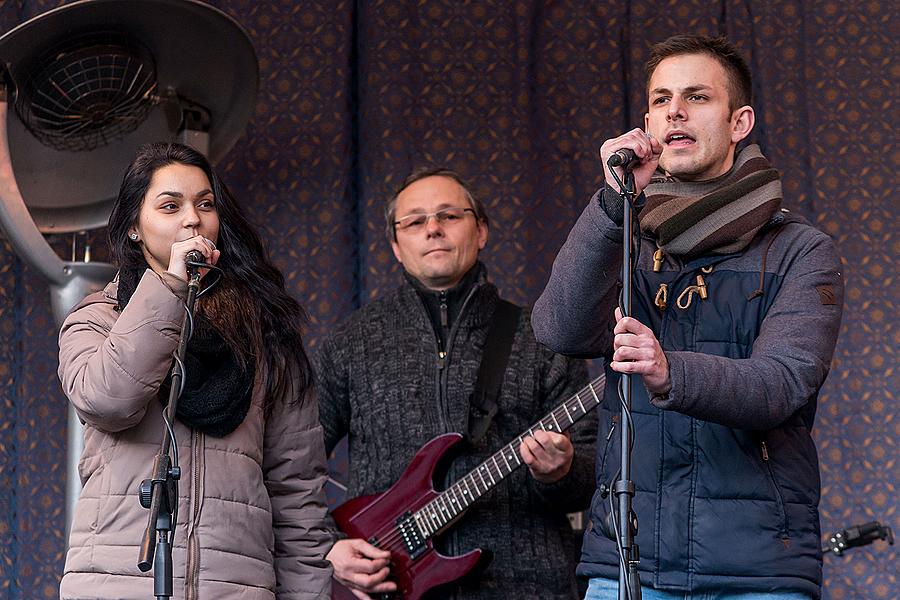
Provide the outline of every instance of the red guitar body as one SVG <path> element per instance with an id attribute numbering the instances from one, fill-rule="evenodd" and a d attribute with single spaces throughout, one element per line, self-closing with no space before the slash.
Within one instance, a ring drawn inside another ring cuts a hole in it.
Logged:
<path id="1" fill-rule="evenodd" d="M 373 597 L 418 600 L 432 588 L 461 578 L 478 566 L 483 551 L 477 549 L 457 557 L 448 557 L 435 552 L 430 537 L 424 543 L 425 548 L 412 557 L 398 540 L 396 522 L 407 514 L 418 510 L 439 494 L 432 487 L 435 468 L 447 452 L 463 440 L 462 434 L 449 433 L 434 438 L 418 451 L 398 481 L 384 493 L 359 497 L 346 502 L 334 510 L 332 514 L 340 530 L 352 538 L 361 538 L 392 553 L 391 579 L 397 583 L 398 591 L 391 594 L 373 595 Z M 332 598 L 336 600 L 356 600 L 355 596 L 334 579 Z"/>

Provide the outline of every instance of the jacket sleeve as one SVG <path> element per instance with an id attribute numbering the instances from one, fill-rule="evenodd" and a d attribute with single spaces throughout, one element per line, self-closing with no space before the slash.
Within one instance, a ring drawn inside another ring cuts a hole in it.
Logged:
<path id="1" fill-rule="evenodd" d="M 813 235 L 789 241 L 798 248 L 788 248 L 789 264 L 777 295 L 764 318 L 749 358 L 740 360 L 692 352 L 666 352 L 673 389 L 666 397 L 657 396 L 651 399 L 655 406 L 734 428 L 764 430 L 778 426 L 816 396 L 828 373 L 839 331 L 843 300 L 843 283 L 839 269 L 839 261 L 832 240 L 822 232 L 814 231 Z"/>
<path id="2" fill-rule="evenodd" d="M 347 365 L 340 346 L 335 337 L 330 337 L 324 341 L 316 359 L 317 387 L 319 411 L 319 417 L 324 430 L 326 452 L 331 453 L 340 440 L 349 433 L 350 411 Z"/>
<path id="3" fill-rule="evenodd" d="M 73 404 L 82 421 L 99 429 L 110 432 L 122 431 L 139 423 L 170 369 L 182 326 L 187 283 L 174 276 L 166 274 L 160 276 L 148 269 L 144 274 L 127 306 L 116 319 L 112 304 L 107 301 L 85 302 L 68 316 L 62 326 L 59 338 L 59 375 L 65 394 Z"/>
<path id="4" fill-rule="evenodd" d="M 597 412 L 593 409 L 568 430 L 574 449 L 573 461 L 568 473 L 558 481 L 550 484 L 541 483 L 532 477 L 528 477 L 529 484 L 547 508 L 560 512 L 569 513 L 588 509 L 595 486 L 595 442 L 598 424 Z M 587 367 L 585 361 L 565 357 L 541 347 L 543 358 L 541 385 L 543 412 L 542 416 L 572 397 L 588 383 Z"/>
<path id="5" fill-rule="evenodd" d="M 533 324 L 536 339 L 554 351 L 573 356 L 592 358 L 607 355 L 612 349 L 612 327 L 618 299 L 618 282 L 622 259 L 622 229 L 614 224 L 600 206 L 599 196 L 607 190 L 600 190 L 590 201 L 574 226 L 554 261 L 549 281 L 534 307 Z"/>
<path id="6" fill-rule="evenodd" d="M 309 392 L 299 398 L 282 399 L 276 402 L 266 420 L 263 454 L 263 473 L 271 504 L 275 545 L 276 596 L 278 600 L 330 599 L 332 570 L 325 557 L 332 544 L 332 537 L 326 529 L 326 514 L 325 485 L 327 477 L 325 452 L 317 405 L 313 393 Z M 299 385 L 294 378 L 294 390 Z"/>

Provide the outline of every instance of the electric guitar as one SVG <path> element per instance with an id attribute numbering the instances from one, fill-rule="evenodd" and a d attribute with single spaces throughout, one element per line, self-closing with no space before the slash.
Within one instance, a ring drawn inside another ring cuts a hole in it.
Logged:
<path id="1" fill-rule="evenodd" d="M 377 547 L 391 551 L 391 579 L 397 583 L 398 590 L 392 593 L 371 595 L 380 599 L 418 600 L 433 587 L 454 581 L 466 575 L 476 567 L 482 557 L 482 550 L 476 549 L 459 556 L 450 557 L 439 554 L 433 547 L 433 538 L 447 530 L 477 500 L 525 463 L 518 452 L 524 438 L 539 430 L 563 433 L 600 403 L 604 376 L 600 376 L 455 483 L 442 492 L 434 491 L 433 480 L 435 467 L 449 450 L 461 442 L 464 437 L 458 433 L 448 433 L 433 438 L 418 451 L 398 481 L 386 492 L 351 499 L 335 509 L 332 514 L 339 529 L 351 538 L 362 538 Z M 351 591 L 333 579 L 332 600 L 357 600 Z"/>

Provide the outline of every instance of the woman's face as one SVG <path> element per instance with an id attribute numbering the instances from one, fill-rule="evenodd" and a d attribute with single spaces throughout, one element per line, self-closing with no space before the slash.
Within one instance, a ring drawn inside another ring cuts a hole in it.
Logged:
<path id="1" fill-rule="evenodd" d="M 136 223 L 128 231 L 130 241 L 140 244 L 144 256 L 148 264 L 156 273 L 168 270 L 172 244 L 200 235 L 218 245 L 219 216 L 211 184 L 203 170 L 198 167 L 176 163 L 162 167 L 154 173 L 141 205 Z"/>

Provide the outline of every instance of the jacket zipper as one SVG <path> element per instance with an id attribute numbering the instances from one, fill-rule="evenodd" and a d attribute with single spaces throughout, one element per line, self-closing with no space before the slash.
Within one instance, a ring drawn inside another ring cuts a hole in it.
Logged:
<path id="1" fill-rule="evenodd" d="M 448 314 L 447 295 L 446 290 L 442 290 L 439 295 L 440 324 L 442 332 L 437 337 L 436 343 L 438 347 L 438 364 L 439 372 L 442 371 L 445 365 L 447 341 L 443 337 L 443 330 L 447 329 L 449 320 Z"/>
<path id="2" fill-rule="evenodd" d="M 788 525 L 785 502 L 780 488 L 776 481 L 772 467 L 770 462 L 770 458 L 766 441 L 764 439 L 760 444 L 762 459 L 764 464 L 772 487 L 775 493 L 777 505 L 779 510 L 780 526 L 780 532 L 783 540 L 789 539 L 788 530 Z"/>
<path id="3" fill-rule="evenodd" d="M 471 300 L 481 284 L 476 283 L 468 294 L 450 331 L 442 349 L 440 337 L 435 333 L 435 345 L 437 349 L 437 363 L 438 371 L 436 385 L 439 423 L 442 432 L 449 431 L 449 414 L 445 405 L 446 391 L 448 385 L 445 368 L 456 333 Z M 448 316 L 447 297 L 446 291 L 442 290 L 439 297 L 440 303 L 440 316 L 442 328 L 446 328 L 449 320 Z M 452 528 L 447 537 L 447 551 L 452 555 L 457 552 L 458 545 L 456 528 Z M 445 477 L 444 485 L 447 485 L 455 475 L 452 463 Z M 424 302 L 420 299 L 421 306 L 425 312 L 426 322 L 430 322 Z M 455 591 L 452 596 L 456 597 Z"/>
<path id="4" fill-rule="evenodd" d="M 197 531 L 202 498 L 201 487 L 203 451 L 203 434 L 195 430 L 193 434 L 192 461 L 192 493 L 190 530 L 188 534 L 188 539 L 186 573 L 186 600 L 196 600 L 199 596 L 199 543 Z"/>
<path id="5" fill-rule="evenodd" d="M 449 415 L 445 403 L 447 384 L 445 367 L 460 323 L 473 296 L 481 284 L 476 284 L 467 296 L 451 329 L 445 342 L 445 347 L 441 348 L 441 339 L 435 333 L 435 344 L 437 351 L 437 359 L 438 375 L 436 385 L 439 422 L 442 431 L 449 431 Z M 446 291 L 442 291 L 440 297 L 441 301 L 440 314 L 442 327 L 446 327 L 448 320 L 446 301 Z M 426 308 L 422 303 L 422 307 L 425 312 L 426 322 L 429 321 Z"/>

